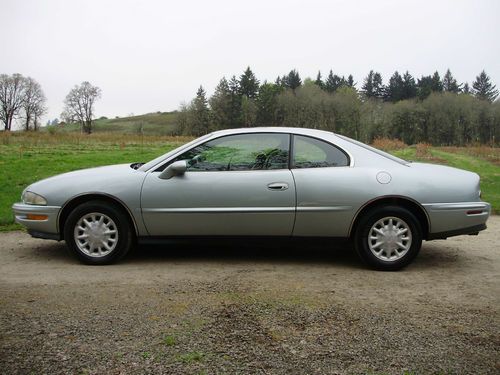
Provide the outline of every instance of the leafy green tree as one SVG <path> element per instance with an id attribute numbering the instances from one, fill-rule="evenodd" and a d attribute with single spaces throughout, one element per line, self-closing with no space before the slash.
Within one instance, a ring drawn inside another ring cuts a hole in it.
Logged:
<path id="1" fill-rule="evenodd" d="M 259 81 L 248 66 L 244 73 L 240 76 L 239 85 L 239 91 L 241 96 L 245 96 L 248 98 L 254 99 L 257 97 L 259 88 Z"/>
<path id="2" fill-rule="evenodd" d="M 394 104 L 392 111 L 391 124 L 389 133 L 392 138 L 397 138 L 402 140 L 408 144 L 414 144 L 421 141 L 423 138 L 421 123 L 422 114 L 419 106 L 417 102 L 412 100 L 403 100 Z"/>
<path id="3" fill-rule="evenodd" d="M 496 85 L 492 84 L 489 77 L 484 70 L 476 77 L 476 79 L 473 83 L 473 92 L 476 97 L 481 100 L 485 100 L 490 102 L 490 103 L 494 101 L 500 92 L 496 89 Z"/>
<path id="4" fill-rule="evenodd" d="M 281 86 L 276 84 L 264 82 L 261 86 L 259 90 L 259 95 L 256 101 L 257 107 L 257 122 L 259 126 L 273 126 L 277 125 L 277 96 L 284 90 Z"/>
<path id="5" fill-rule="evenodd" d="M 250 98 L 246 96 L 242 96 L 242 106 L 241 104 L 242 111 L 242 118 L 243 126 L 248 127 L 253 127 L 257 126 L 257 122 L 258 108 L 255 100 Z"/>
<path id="6" fill-rule="evenodd" d="M 360 124 L 361 104 L 358 94 L 355 88 L 345 86 L 338 88 L 333 97 L 333 106 L 335 118 L 335 131 L 357 139 L 359 139 L 361 134 Z"/>
<path id="7" fill-rule="evenodd" d="M 447 69 L 442 82 L 444 91 L 449 92 L 455 93 L 459 93 L 461 90 L 461 85 L 458 84 L 457 81 L 453 76 L 450 70 L 451 69 Z"/>
<path id="8" fill-rule="evenodd" d="M 278 125 L 287 126 L 304 127 L 329 130 L 334 131 L 335 127 L 333 96 L 324 91 L 313 82 L 305 82 L 305 84 L 296 89 L 295 93 L 291 90 L 285 90 L 280 93 L 277 98 L 277 119 Z"/>
<path id="9" fill-rule="evenodd" d="M 182 102 L 175 118 L 176 122 L 175 126 L 174 135 L 191 135 L 192 133 L 190 127 L 190 120 L 189 120 L 191 113 L 190 108 L 191 107 Z"/>

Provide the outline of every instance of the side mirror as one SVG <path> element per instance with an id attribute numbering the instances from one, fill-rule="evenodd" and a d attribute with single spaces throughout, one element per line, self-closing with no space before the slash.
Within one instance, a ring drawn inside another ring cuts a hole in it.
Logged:
<path id="1" fill-rule="evenodd" d="M 183 175 L 186 172 L 187 168 L 187 164 L 186 160 L 181 160 L 175 162 L 171 164 L 160 173 L 159 178 L 162 179 L 169 179 L 175 176 Z"/>

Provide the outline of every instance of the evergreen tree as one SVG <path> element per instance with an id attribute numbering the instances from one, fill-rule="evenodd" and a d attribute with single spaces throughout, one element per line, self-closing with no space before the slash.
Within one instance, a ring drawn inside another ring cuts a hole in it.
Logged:
<path id="1" fill-rule="evenodd" d="M 284 77 L 285 85 L 287 87 L 293 90 L 294 90 L 301 86 L 302 82 L 298 72 L 295 69 L 290 71 L 288 75 Z"/>
<path id="2" fill-rule="evenodd" d="M 373 77 L 373 89 L 374 97 L 377 98 L 382 99 L 384 95 L 384 89 L 382 77 L 380 73 L 376 71 Z"/>
<path id="3" fill-rule="evenodd" d="M 217 86 L 213 95 L 209 101 L 211 111 L 213 127 L 216 129 L 224 129 L 232 127 L 231 118 L 231 91 L 227 79 L 223 77 Z"/>
<path id="4" fill-rule="evenodd" d="M 350 87 L 351 88 L 355 88 L 356 83 L 355 83 L 352 75 L 350 74 L 347 79 L 348 80 L 343 80 L 344 82 L 344 86 Z"/>
<path id="5" fill-rule="evenodd" d="M 431 90 L 434 92 L 442 92 L 443 90 L 443 84 L 440 77 L 439 73 L 437 71 L 433 74 L 432 79 L 432 83 Z"/>
<path id="6" fill-rule="evenodd" d="M 466 81 L 463 87 L 462 92 L 462 93 L 471 95 L 471 90 L 468 83 Z"/>
<path id="7" fill-rule="evenodd" d="M 365 77 L 364 82 L 362 86 L 362 92 L 366 98 L 383 98 L 383 87 L 381 74 L 372 70 L 371 70 L 367 76 Z"/>
<path id="8" fill-rule="evenodd" d="M 244 73 L 240 76 L 239 87 L 240 91 L 240 95 L 253 99 L 257 97 L 258 93 L 259 86 L 259 82 L 252 71 L 248 66 Z"/>
<path id="9" fill-rule="evenodd" d="M 385 89 L 384 97 L 386 101 L 396 102 L 403 99 L 403 79 L 397 70 L 390 78 L 387 86 Z"/>
<path id="10" fill-rule="evenodd" d="M 314 83 L 319 87 L 322 88 L 324 88 L 324 84 L 322 80 L 321 72 L 319 70 L 317 76 L 317 77 Z"/>
<path id="11" fill-rule="evenodd" d="M 325 83 L 325 88 L 327 92 L 334 93 L 341 85 L 342 87 L 342 78 L 335 74 L 334 75 L 331 69 Z"/>
<path id="12" fill-rule="evenodd" d="M 407 70 L 403 77 L 402 88 L 402 98 L 400 99 L 409 99 L 413 98 L 417 96 L 417 87 L 416 83 L 414 79 L 408 71 Z"/>
<path id="13" fill-rule="evenodd" d="M 372 69 L 365 78 L 362 87 L 362 91 L 363 95 L 367 98 L 372 98 L 375 96 L 374 93 L 374 73 Z"/>
<path id="14" fill-rule="evenodd" d="M 209 113 L 208 102 L 206 98 L 206 93 L 202 86 L 200 86 L 197 92 L 196 96 L 191 105 L 192 109 L 192 116 L 191 131 L 194 135 L 198 136 L 209 133 L 209 128 L 210 122 Z"/>
<path id="15" fill-rule="evenodd" d="M 418 80 L 417 85 L 417 95 L 420 100 L 424 100 L 426 98 L 433 92 L 440 92 L 444 89 L 438 72 L 437 71 L 431 76 L 423 76 Z"/>
<path id="16" fill-rule="evenodd" d="M 461 85 L 458 84 L 456 80 L 453 76 L 449 68 L 447 70 L 443 78 L 443 83 L 442 81 L 444 91 L 449 92 L 455 93 L 459 93 L 461 90 Z"/>
<path id="17" fill-rule="evenodd" d="M 232 127 L 238 127 L 242 126 L 241 119 L 241 108 L 242 98 L 240 94 L 241 90 L 240 89 L 240 84 L 237 78 L 233 75 L 229 82 L 230 100 L 231 105 L 230 106 L 230 114 L 229 119 Z"/>
<path id="18" fill-rule="evenodd" d="M 433 83 L 433 79 L 430 75 L 428 76 L 423 76 L 419 79 L 417 81 L 417 95 L 420 100 L 424 100 L 426 98 L 431 94 L 432 90 Z"/>
<path id="19" fill-rule="evenodd" d="M 492 103 L 496 98 L 500 92 L 496 89 L 496 85 L 494 85 L 490 82 L 490 78 L 484 70 L 476 77 L 476 79 L 473 83 L 473 92 L 476 98 L 482 100 L 486 100 Z"/>

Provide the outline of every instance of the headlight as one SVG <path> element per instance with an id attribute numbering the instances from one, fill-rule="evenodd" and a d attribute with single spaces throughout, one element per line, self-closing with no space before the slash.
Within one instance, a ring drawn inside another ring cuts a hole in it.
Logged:
<path id="1" fill-rule="evenodd" d="M 40 205 L 44 206 L 48 204 L 45 198 L 40 195 L 34 193 L 29 191 L 27 191 L 23 193 L 22 198 L 23 203 L 33 205 Z"/>

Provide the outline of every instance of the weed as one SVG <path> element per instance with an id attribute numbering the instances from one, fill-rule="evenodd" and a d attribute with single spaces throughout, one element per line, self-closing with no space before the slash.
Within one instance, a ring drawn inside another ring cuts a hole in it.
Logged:
<path id="1" fill-rule="evenodd" d="M 176 340 L 175 336 L 171 335 L 166 335 L 163 340 L 163 344 L 167 346 L 172 346 L 176 345 Z"/>
<path id="2" fill-rule="evenodd" d="M 184 354 L 178 356 L 178 360 L 186 364 L 192 363 L 194 362 L 198 362 L 202 361 L 204 357 L 203 353 L 196 351 L 195 351 Z"/>

